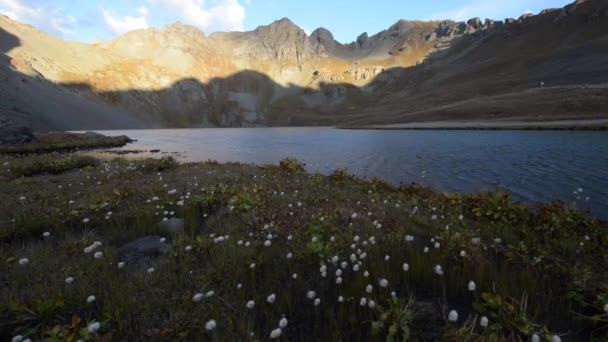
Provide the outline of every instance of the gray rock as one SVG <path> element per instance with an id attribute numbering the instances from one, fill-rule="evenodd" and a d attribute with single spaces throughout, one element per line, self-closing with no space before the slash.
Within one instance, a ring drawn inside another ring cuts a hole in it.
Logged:
<path id="1" fill-rule="evenodd" d="M 34 135 L 29 127 L 7 118 L 0 118 L 0 145 L 20 145 L 34 143 L 38 141 Z"/>
<path id="2" fill-rule="evenodd" d="M 482 28 L 482 23 L 479 17 L 478 17 L 468 20 L 467 23 L 468 31 L 470 32 L 474 32 Z"/>
<path id="3" fill-rule="evenodd" d="M 179 218 L 171 218 L 166 221 L 161 221 L 160 226 L 163 229 L 167 231 L 173 235 L 182 233 L 184 230 L 184 220 Z"/>
<path id="4" fill-rule="evenodd" d="M 169 245 L 160 241 L 161 237 L 159 236 L 145 236 L 122 246 L 119 250 L 121 261 L 125 262 L 127 269 L 137 272 L 145 271 L 145 270 L 158 264 L 158 258 L 167 253 L 170 249 Z"/>

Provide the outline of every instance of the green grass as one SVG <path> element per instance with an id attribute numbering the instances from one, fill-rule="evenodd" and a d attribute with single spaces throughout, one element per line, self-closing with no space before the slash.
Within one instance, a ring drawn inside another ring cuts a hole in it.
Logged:
<path id="1" fill-rule="evenodd" d="M 0 171 L 0 177 L 11 178 L 27 177 L 46 173 L 53 174 L 58 174 L 72 170 L 95 166 L 98 162 L 95 158 L 87 156 L 71 155 L 61 155 L 56 153 L 49 155 L 37 155 L 29 158 L 21 159 L 14 159 L 7 163 L 4 168 Z"/>
<path id="2" fill-rule="evenodd" d="M 36 136 L 40 142 L 25 145 L 7 146 L 0 146 L 0 154 L 14 155 L 35 154 L 65 151 L 71 151 L 81 149 L 85 149 L 105 147 L 116 147 L 123 146 L 131 141 L 127 136 L 119 136 L 111 137 L 96 135 L 58 132 L 56 133 L 37 133 Z"/>
<path id="3" fill-rule="evenodd" d="M 340 169 L 330 176 L 306 173 L 296 160 L 286 160 L 277 166 L 208 163 L 179 164 L 170 159 L 132 161 L 119 158 L 90 165 L 76 172 L 5 179 L 0 184 L 0 340 L 10 340 L 15 334 L 46 340 L 195 340 L 240 341 L 267 340 L 284 315 L 289 322 L 280 335 L 283 341 L 378 340 L 528 341 L 534 332 L 549 340 L 554 333 L 569 341 L 605 340 L 608 336 L 608 314 L 603 311 L 607 302 L 608 228 L 592 217 L 557 203 L 533 209 L 511 203 L 508 194 L 441 195 L 419 186 L 394 187 L 380 179 L 361 180 Z M 172 251 L 156 261 L 153 273 L 118 269 L 121 245 L 147 235 L 165 236 Z M 159 225 L 165 216 L 184 219 L 184 233 L 171 235 Z M 82 250 L 98 240 L 103 257 L 96 259 Z M 215 295 L 194 303 L 193 295 L 213 290 Z M 89 333 L 85 327 L 93 321 L 102 323 L 97 333 Z M 374 308 L 360 306 L 361 296 L 376 302 Z M 457 310 L 460 318 L 454 323 L 447 320 L 449 310 Z M 214 331 L 206 331 L 205 323 L 213 319 L 218 323 Z M 306 294 L 312 289 L 320 300 L 318 307 Z M 487 315 L 490 325 L 485 329 L 479 326 L 479 318 Z M 27 163 L 27 159 L 3 158 L 11 164 Z M 352 253 L 361 264 L 358 271 L 353 271 Z M 478 287 L 473 293 L 466 288 L 471 279 Z M 336 284 L 336 270 L 341 269 L 342 284 Z M 443 276 L 435 274 L 434 265 L 442 265 Z M 265 299 L 275 293 L 276 301 L 270 305 Z M 388 279 L 387 288 L 379 286 L 379 279 Z M 245 307 L 249 300 L 256 301 L 253 310 Z M 29 258 L 29 264 L 19 265 L 20 258 Z M 96 302 L 86 303 L 89 295 L 95 295 Z M 74 283 L 66 284 L 65 277 L 74 277 Z M 403 263 L 409 263 L 409 271 L 403 272 Z M 228 236 L 222 243 L 215 240 L 220 236 Z M 365 290 L 368 284 L 374 286 L 370 294 Z"/>

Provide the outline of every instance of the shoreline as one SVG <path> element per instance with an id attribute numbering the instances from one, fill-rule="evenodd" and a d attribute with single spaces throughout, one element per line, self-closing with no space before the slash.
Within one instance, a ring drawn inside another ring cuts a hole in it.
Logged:
<path id="1" fill-rule="evenodd" d="M 243 340 L 268 337 L 281 317 L 296 323 L 283 328 L 285 339 L 343 340 L 364 341 L 374 332 L 371 322 L 397 316 L 414 339 L 433 336 L 438 340 L 453 340 L 465 326 L 468 334 L 463 340 L 483 341 L 489 330 L 466 323 L 489 317 L 498 341 L 512 335 L 527 341 L 535 331 L 546 336 L 566 332 L 569 339 L 587 341 L 598 327 L 596 320 L 580 320 L 579 313 L 592 317 L 603 312 L 603 303 L 580 301 L 567 295 L 575 291 L 584 298 L 598 298 L 605 293 L 606 266 L 603 262 L 608 246 L 608 226 L 587 213 L 555 203 L 534 207 L 514 203 L 507 193 L 465 194 L 442 194 L 427 187 L 405 184 L 398 187 L 377 178 L 363 179 L 339 169 L 328 175 L 306 172 L 304 164 L 288 158 L 275 165 L 207 162 L 179 163 L 172 158 L 134 160 L 123 158 L 101 160 L 68 152 L 58 157 L 56 153 L 0 156 L 4 168 L 0 172 L 0 281 L 7 286 L 0 294 L 0 306 L 12 309 L 0 312 L 0 339 L 7 340 L 25 331 L 31 339 L 44 340 L 55 326 L 86 340 L 86 328 L 100 321 L 98 335 L 122 340 L 155 339 L 196 339 Z M 43 318 L 33 310 L 44 304 L 53 308 Z M 522 332 L 511 327 L 523 322 L 536 329 Z M 203 322 L 215 322 L 218 328 L 213 334 L 205 330 Z M 447 323 L 454 311 L 462 319 Z M 585 283 L 576 282 L 585 270 Z M 327 316 L 336 318 L 329 327 Z M 14 319 L 28 313 L 28 319 Z M 388 336 L 386 328 L 377 334 Z M 517 304 L 525 297 L 526 306 Z M 515 303 L 496 306 L 496 302 Z"/>
<path id="2" fill-rule="evenodd" d="M 356 126 L 342 125 L 336 126 L 336 129 L 371 130 L 519 130 L 534 131 L 553 130 L 576 131 L 604 131 L 608 130 L 608 119 L 594 119 L 592 120 L 567 120 L 545 121 L 445 121 L 423 122 L 382 125 L 372 125 Z"/>

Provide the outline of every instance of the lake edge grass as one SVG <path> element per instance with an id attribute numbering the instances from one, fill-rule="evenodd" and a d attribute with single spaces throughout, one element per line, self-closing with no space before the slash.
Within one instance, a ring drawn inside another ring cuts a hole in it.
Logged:
<path id="1" fill-rule="evenodd" d="M 606 270 L 598 258 L 606 258 L 608 237 L 606 224 L 559 202 L 533 208 L 511 202 L 508 194 L 439 194 L 419 185 L 395 187 L 379 179 L 360 179 L 341 169 L 328 176 L 305 173 L 302 163 L 288 158 L 275 167 L 213 162 L 180 164 L 169 158 L 134 161 L 119 158 L 69 170 L 76 172 L 4 178 L 0 185 L 0 262 L 0 281 L 7 290 L 0 298 L 0 336 L 9 338 L 19 333 L 34 338 L 79 338 L 86 340 L 114 338 L 171 340 L 178 339 L 203 340 L 266 339 L 284 313 L 291 322 L 282 335 L 291 340 L 326 339 L 377 340 L 408 335 L 421 340 L 434 336 L 453 341 L 523 340 L 537 334 L 548 340 L 557 333 L 576 339 L 606 336 L 608 312 L 602 313 L 602 299 L 608 304 L 608 289 L 602 287 Z M 122 272 L 115 266 L 121 259 L 120 245 L 148 234 L 165 237 L 173 252 L 156 265 L 154 272 Z M 163 217 L 184 219 L 184 232 L 175 236 L 162 228 Z M 436 320 L 428 329 L 414 317 L 422 314 L 430 302 Z M 100 259 L 81 251 L 96 241 L 102 242 Z M 33 157 L 3 157 L 15 166 Z M 323 299 L 319 307 L 307 295 L 307 290 L 315 290 L 315 297 Z M 478 322 L 482 315 L 490 318 L 491 325 L 483 329 Z M 462 317 L 456 322 L 450 322 L 450 311 L 455 308 Z M 192 299 L 201 290 L 207 299 L 197 305 Z M 213 318 L 219 328 L 206 331 L 205 326 Z M 256 309 L 247 310 L 244 303 L 255 298 Z M 101 321 L 101 330 L 90 333 L 89 326 Z M 478 290 L 469 291 L 466 284 L 474 279 Z M 269 294 L 276 293 L 277 303 L 266 303 Z M 64 282 L 66 276 L 77 278 L 72 287 Z M 336 284 L 338 269 L 342 271 L 343 285 Z M 93 293 L 97 297 L 91 306 L 85 299 Z M 388 279 L 390 287 L 383 290 L 381 279 Z M 376 304 L 361 306 L 362 297 Z M 338 294 L 347 298 L 344 304 L 337 303 Z M 302 284 L 292 279 L 293 273 L 299 274 Z M 404 272 L 402 262 L 408 262 L 409 272 Z M 56 154 L 38 156 L 55 160 Z M 250 241 L 250 249 L 237 241 Z M 579 330 L 558 331 L 561 326 Z M 544 302 L 550 302 L 551 308 L 543 310 Z M 332 254 L 341 258 L 333 264 Z M 435 266 L 443 265 L 440 276 Z M 359 271 L 351 269 L 360 261 Z M 348 269 L 339 265 L 348 261 Z"/>

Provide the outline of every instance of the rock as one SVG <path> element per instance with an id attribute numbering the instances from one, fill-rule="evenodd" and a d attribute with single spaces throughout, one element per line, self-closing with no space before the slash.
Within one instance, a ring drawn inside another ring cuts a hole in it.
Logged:
<path id="1" fill-rule="evenodd" d="M 363 46 L 368 39 L 368 35 L 367 32 L 365 32 L 363 33 L 357 37 L 356 41 L 359 46 Z"/>
<path id="2" fill-rule="evenodd" d="M 31 130 L 28 126 L 19 123 L 7 118 L 0 118 L 0 145 L 20 145 L 34 143 L 39 141 L 33 134 Z"/>
<path id="3" fill-rule="evenodd" d="M 161 237 L 159 236 L 145 236 L 122 246 L 119 250 L 121 261 L 125 262 L 126 267 L 130 270 L 137 272 L 145 271 L 150 267 L 152 267 L 158 263 L 158 258 L 167 253 L 170 249 L 169 245 L 160 241 Z"/>
<path id="4" fill-rule="evenodd" d="M 517 21 L 513 18 L 506 18 L 505 21 L 506 24 L 511 24 L 516 22 Z"/>
<path id="5" fill-rule="evenodd" d="M 479 17 L 475 17 L 477 18 L 473 18 L 467 21 L 467 31 L 468 33 L 472 33 L 477 31 L 482 28 L 482 23 Z"/>
<path id="6" fill-rule="evenodd" d="M 182 233 L 184 230 L 184 220 L 179 218 L 174 217 L 160 223 L 160 227 L 173 235 Z"/>

